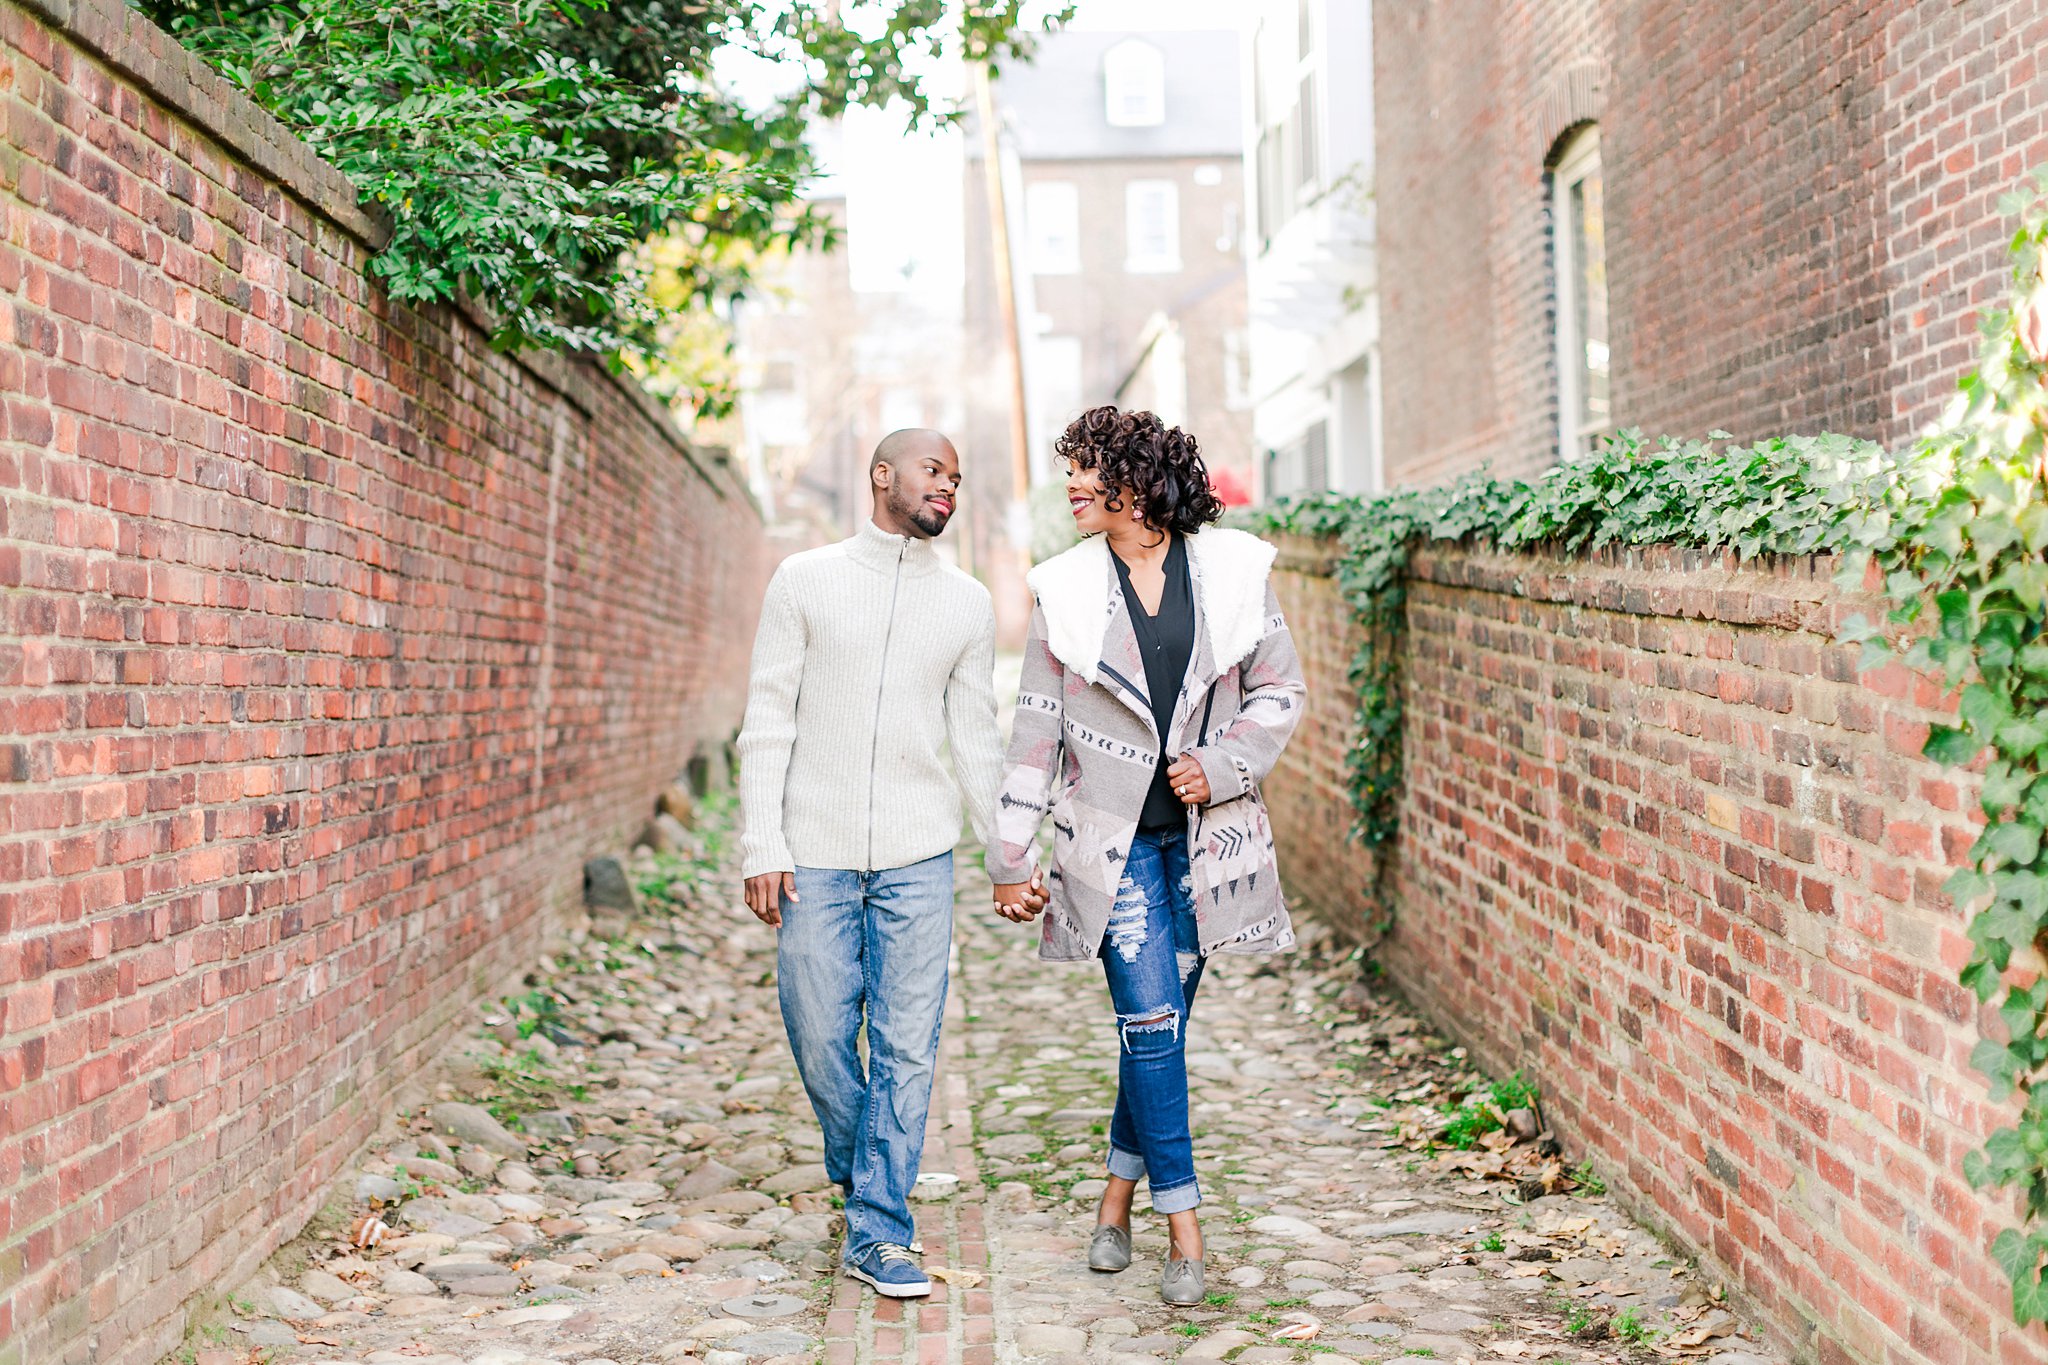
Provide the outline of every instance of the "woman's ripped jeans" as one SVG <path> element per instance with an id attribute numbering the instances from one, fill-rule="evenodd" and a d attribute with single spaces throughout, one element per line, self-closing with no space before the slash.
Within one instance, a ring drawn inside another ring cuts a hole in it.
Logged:
<path id="1" fill-rule="evenodd" d="M 1110 1130 L 1109 1174 L 1131 1180 L 1148 1179 L 1153 1210 L 1163 1214 L 1194 1209 L 1201 1201 L 1193 1160 L 1185 1050 L 1187 1024 L 1203 967 L 1191 894 L 1186 835 L 1177 830 L 1159 834 L 1139 833 L 1132 844 L 1101 952 L 1121 1041 L 1118 1094 Z"/>

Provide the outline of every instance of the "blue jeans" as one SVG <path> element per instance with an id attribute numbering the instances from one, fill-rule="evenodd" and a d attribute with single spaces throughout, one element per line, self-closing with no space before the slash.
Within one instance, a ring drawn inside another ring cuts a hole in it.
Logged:
<path id="1" fill-rule="evenodd" d="M 1131 847 L 1100 953 L 1120 1032 L 1119 1088 L 1110 1130 L 1109 1174 L 1128 1180 L 1148 1179 L 1154 1211 L 1171 1214 L 1193 1209 L 1202 1201 L 1193 1162 L 1186 1060 L 1186 1026 L 1204 968 L 1190 888 L 1186 835 L 1177 829 L 1162 834 L 1138 833 Z"/>
<path id="2" fill-rule="evenodd" d="M 778 942 L 778 987 L 781 1010 L 795 1060 L 823 1133 L 827 1174 L 844 1190 L 846 1231 L 842 1260 L 858 1261 L 879 1243 L 909 1244 L 916 1238 L 908 1201 L 922 1154 L 948 976 L 954 897 L 951 852 L 907 867 L 874 872 L 796 867 L 797 901 L 784 898 Z M 865 1024 L 869 1057 L 864 1069 L 857 1043 Z"/>

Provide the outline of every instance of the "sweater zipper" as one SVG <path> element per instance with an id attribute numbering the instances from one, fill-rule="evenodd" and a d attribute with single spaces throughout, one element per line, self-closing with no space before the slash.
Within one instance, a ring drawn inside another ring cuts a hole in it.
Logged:
<path id="1" fill-rule="evenodd" d="M 871 872 L 876 869 L 873 849 L 874 815 L 879 749 L 879 734 L 890 646 L 893 638 L 893 621 L 900 591 L 901 566 L 907 549 L 907 541 L 900 545 L 893 579 L 890 605 L 885 630 L 880 670 L 878 677 L 874 727 L 871 747 L 866 869 Z"/>

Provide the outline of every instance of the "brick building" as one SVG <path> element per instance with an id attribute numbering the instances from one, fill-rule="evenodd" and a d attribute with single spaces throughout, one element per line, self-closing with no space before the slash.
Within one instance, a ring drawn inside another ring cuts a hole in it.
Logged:
<path id="1" fill-rule="evenodd" d="M 1252 460 L 1244 333 L 1245 303 L 1238 34 L 1225 28 L 1178 31 L 1068 31 L 1042 40 L 1030 62 L 1004 69 L 993 94 L 1001 123 L 1024 361 L 1034 484 L 1049 475 L 1051 442 L 1079 409 L 1104 402 L 1151 407 L 1197 434 L 1213 469 L 1231 469 L 1248 486 Z M 971 129 L 966 140 L 966 294 L 968 434 L 978 451 L 1007 450 L 1010 395 L 994 271 L 982 136 Z"/>
<path id="2" fill-rule="evenodd" d="M 1504 473 L 1531 473 L 1616 426 L 1695 436 L 1719 427 L 1742 437 L 1825 428 L 1897 441 L 1936 416 L 1976 353 L 1973 313 L 2003 287 L 2007 265 L 1995 199 L 2048 156 L 2047 0 L 1984 0 L 1961 4 L 1738 0 L 1712 5 L 1667 5 L 1638 0 L 1445 0 L 1374 6 L 1372 45 L 1386 473 L 1390 484 L 1436 482 L 1488 462 Z"/>

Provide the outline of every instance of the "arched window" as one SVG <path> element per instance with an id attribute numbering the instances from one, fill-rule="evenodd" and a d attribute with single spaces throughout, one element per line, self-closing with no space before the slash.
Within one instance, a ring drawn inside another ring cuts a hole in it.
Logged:
<path id="1" fill-rule="evenodd" d="M 1557 365 L 1559 377 L 1559 458 L 1571 459 L 1590 451 L 1596 439 L 1611 430 L 1607 271 L 1602 174 L 1597 125 L 1587 125 L 1572 134 L 1563 145 L 1551 177 L 1555 276 Z"/>
<path id="2" fill-rule="evenodd" d="M 1165 66 L 1163 53 L 1151 44 L 1135 39 L 1128 39 L 1111 47 L 1104 55 L 1105 107 L 1107 123 L 1119 127 L 1139 127 L 1156 126 L 1165 122 Z"/>

